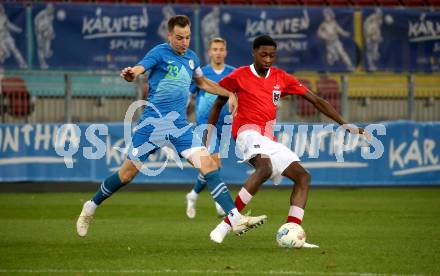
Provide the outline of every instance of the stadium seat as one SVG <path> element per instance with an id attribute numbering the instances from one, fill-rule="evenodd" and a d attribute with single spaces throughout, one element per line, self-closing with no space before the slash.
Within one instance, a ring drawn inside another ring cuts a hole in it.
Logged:
<path id="1" fill-rule="evenodd" d="M 224 4 L 224 1 L 222 0 L 201 0 L 200 2 L 201 4 L 214 5 L 219 5 Z"/>
<path id="2" fill-rule="evenodd" d="M 1 89 L 3 96 L 6 101 L 6 112 L 15 117 L 22 117 L 26 116 L 30 114 L 32 109 L 32 104 L 30 99 L 30 95 L 28 91 L 25 83 L 23 79 L 16 77 L 4 77 L 1 82 Z"/>
<path id="3" fill-rule="evenodd" d="M 100 3 L 104 3 L 104 4 L 108 3 L 109 4 L 118 3 L 121 1 L 117 0 L 95 0 L 91 2 Z"/>
<path id="4" fill-rule="evenodd" d="M 196 4 L 200 1 L 196 0 L 174 0 L 174 3 L 177 4 L 182 4 L 189 5 Z"/>
<path id="5" fill-rule="evenodd" d="M 316 84 L 317 92 L 318 95 L 326 100 L 339 112 L 341 112 L 341 94 L 339 90 L 339 86 L 336 80 L 332 79 L 330 79 L 325 76 L 318 80 Z"/>
<path id="6" fill-rule="evenodd" d="M 278 5 L 302 5 L 302 4 L 301 0 L 275 0 Z"/>
<path id="7" fill-rule="evenodd" d="M 124 0 L 124 3 L 131 4 L 139 4 L 144 3 L 149 1 L 146 0 Z"/>
<path id="8" fill-rule="evenodd" d="M 153 4 L 165 4 L 172 3 L 172 1 L 168 0 L 148 0 L 148 3 Z"/>
<path id="9" fill-rule="evenodd" d="M 377 0 L 379 5 L 382 6 L 401 6 L 401 4 L 399 0 Z"/>
<path id="10" fill-rule="evenodd" d="M 427 4 L 430 6 L 440 6 L 440 0 L 426 0 Z"/>
<path id="11" fill-rule="evenodd" d="M 353 5 L 358 6 L 374 6 L 378 4 L 374 1 L 376 0 L 353 0 Z"/>
<path id="12" fill-rule="evenodd" d="M 302 1 L 305 6 L 325 6 L 327 4 L 325 0 L 304 0 Z"/>
<path id="13" fill-rule="evenodd" d="M 270 0 L 251 0 L 251 3 L 254 5 L 273 5 L 274 3 L 274 1 Z"/>
<path id="14" fill-rule="evenodd" d="M 314 106 L 309 102 L 302 97 L 300 96 L 298 97 L 297 98 L 297 114 L 302 117 L 314 115 L 316 114 L 316 110 Z M 305 79 L 299 79 L 299 80 L 303 85 L 309 89 L 311 89 L 311 84 L 309 80 Z"/>
<path id="15" fill-rule="evenodd" d="M 402 2 L 404 6 L 415 7 L 421 7 L 426 5 L 426 4 L 424 0 L 402 0 Z"/>
<path id="16" fill-rule="evenodd" d="M 250 2 L 247 0 L 227 0 L 224 2 L 228 5 L 248 5 Z"/>
<path id="17" fill-rule="evenodd" d="M 331 6 L 349 6 L 353 4 L 349 1 L 351 0 L 327 0 L 328 4 Z"/>

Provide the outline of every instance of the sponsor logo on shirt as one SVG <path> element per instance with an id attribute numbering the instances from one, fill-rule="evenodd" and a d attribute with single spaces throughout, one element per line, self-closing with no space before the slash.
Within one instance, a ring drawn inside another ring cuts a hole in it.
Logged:
<path id="1" fill-rule="evenodd" d="M 275 85 L 273 91 L 273 97 L 272 97 L 274 105 L 278 105 L 278 103 L 280 99 L 281 93 L 279 85 Z"/>

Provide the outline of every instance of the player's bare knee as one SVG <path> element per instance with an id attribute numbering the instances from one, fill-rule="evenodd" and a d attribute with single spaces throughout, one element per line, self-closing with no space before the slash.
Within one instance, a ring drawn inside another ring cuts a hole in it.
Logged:
<path id="1" fill-rule="evenodd" d="M 120 179 L 123 184 L 127 184 L 133 180 L 137 173 L 138 172 L 134 170 L 124 169 L 126 170 L 121 170 L 119 171 L 119 175 Z"/>
<path id="2" fill-rule="evenodd" d="M 205 171 L 211 171 L 218 170 L 218 166 L 214 159 L 212 158 L 205 158 L 202 163 L 202 167 L 203 166 Z"/>
<path id="3" fill-rule="evenodd" d="M 311 175 L 307 171 L 303 171 L 298 177 L 298 184 L 299 184 L 305 188 L 306 188 L 310 185 L 311 181 Z"/>

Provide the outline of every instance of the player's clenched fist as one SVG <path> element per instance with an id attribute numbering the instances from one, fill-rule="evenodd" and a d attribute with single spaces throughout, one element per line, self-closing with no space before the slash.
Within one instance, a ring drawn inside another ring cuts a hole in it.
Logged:
<path id="1" fill-rule="evenodd" d="M 132 67 L 125 67 L 121 72 L 120 76 L 124 79 L 129 82 L 133 81 L 136 77 L 135 71 L 134 71 Z"/>

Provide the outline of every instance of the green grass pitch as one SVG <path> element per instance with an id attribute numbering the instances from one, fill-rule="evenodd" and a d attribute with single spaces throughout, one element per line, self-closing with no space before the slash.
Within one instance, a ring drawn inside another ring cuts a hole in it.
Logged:
<path id="1" fill-rule="evenodd" d="M 105 202 L 98 210 L 87 237 L 81 238 L 76 235 L 75 223 L 83 202 L 91 197 L 93 193 L 56 193 L 24 194 L 0 193 L 0 274 L 25 274 L 32 273 L 44 275 L 52 273 L 81 275 L 93 272 L 104 274 L 140 274 L 209 275 L 213 274 L 246 275 L 278 274 L 285 275 L 330 275 L 397 274 L 440 275 L 440 189 L 431 188 L 347 189 L 314 189 L 310 191 L 303 225 L 310 242 L 320 244 L 320 249 L 278 249 L 275 239 L 276 230 L 285 220 L 288 212 L 290 189 L 266 189 L 260 191 L 249 206 L 253 214 L 268 214 L 268 223 L 240 237 L 229 235 L 222 245 L 214 244 L 209 240 L 209 232 L 220 220 L 215 214 L 214 204 L 206 191 L 199 197 L 197 218 L 193 220 L 187 219 L 185 213 L 184 191 L 120 192 Z"/>

